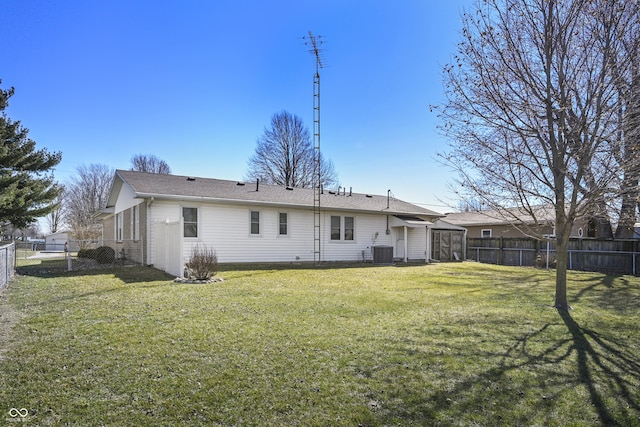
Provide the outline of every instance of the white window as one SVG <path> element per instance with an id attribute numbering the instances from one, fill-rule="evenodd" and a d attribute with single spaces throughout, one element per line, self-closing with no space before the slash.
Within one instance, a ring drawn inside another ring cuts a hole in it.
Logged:
<path id="1" fill-rule="evenodd" d="M 279 235 L 288 235 L 288 214 L 286 213 L 279 213 Z"/>
<path id="2" fill-rule="evenodd" d="M 341 218 L 338 216 L 331 216 L 331 230 L 330 239 L 333 240 L 340 240 L 341 236 Z"/>
<path id="3" fill-rule="evenodd" d="M 123 212 L 120 212 L 116 214 L 115 221 L 116 241 L 122 241 L 123 239 Z"/>
<path id="4" fill-rule="evenodd" d="M 485 238 L 489 238 L 492 237 L 492 230 L 490 229 L 482 229 L 481 232 L 481 237 Z"/>
<path id="5" fill-rule="evenodd" d="M 260 233 L 260 212 L 258 211 L 250 211 L 250 234 L 253 235 L 259 235 Z"/>
<path id="6" fill-rule="evenodd" d="M 184 230 L 184 238 L 198 238 L 198 209 L 190 207 L 183 207 L 182 209 Z"/>
<path id="7" fill-rule="evenodd" d="M 355 218 L 346 216 L 345 217 L 335 216 L 331 216 L 331 222 L 330 239 L 334 241 L 353 241 L 355 234 Z"/>
<path id="8" fill-rule="evenodd" d="M 139 238 L 139 205 L 131 207 L 131 236 L 132 240 L 138 240 Z"/>
<path id="9" fill-rule="evenodd" d="M 355 232 L 354 223 L 354 217 L 344 217 L 344 230 L 345 228 L 344 236 L 344 240 L 351 241 L 355 240 L 354 239 L 354 230 Z"/>

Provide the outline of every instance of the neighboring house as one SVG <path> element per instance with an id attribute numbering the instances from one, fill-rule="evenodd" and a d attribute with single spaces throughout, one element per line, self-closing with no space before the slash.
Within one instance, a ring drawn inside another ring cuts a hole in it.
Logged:
<path id="1" fill-rule="evenodd" d="M 555 234 L 555 213 L 551 207 L 537 207 L 535 211 L 536 215 L 535 221 L 531 215 L 518 209 L 511 209 L 502 213 L 493 210 L 449 213 L 444 218 L 447 222 L 467 228 L 467 237 L 474 238 L 483 237 L 487 238 L 504 237 L 517 237 Z M 589 224 L 583 221 L 577 221 L 572 229 L 571 237 L 598 237 L 589 235 Z"/>
<path id="2" fill-rule="evenodd" d="M 151 265 L 176 275 L 182 275 L 183 266 L 196 245 L 205 245 L 216 250 L 219 262 L 314 262 L 314 190 L 234 181 L 117 170 L 107 206 L 102 214 L 104 241 L 114 240 L 116 252 L 127 251 L 126 244 L 141 244 L 138 262 Z M 438 229 L 433 228 L 442 214 L 390 197 L 346 192 L 335 192 L 324 190 L 320 198 L 320 245 L 322 261 L 370 261 L 373 247 L 391 247 L 395 260 L 427 262 L 432 254 L 432 232 L 438 231 L 439 235 L 449 230 L 461 235 L 465 232 L 459 227 L 441 221 Z M 446 250 L 437 254 L 441 260 Z M 446 260 L 456 259 L 452 254 Z"/>
<path id="3" fill-rule="evenodd" d="M 63 251 L 66 243 L 69 241 L 69 237 L 68 232 L 64 231 L 65 232 L 58 232 L 45 236 L 45 247 L 47 251 Z"/>

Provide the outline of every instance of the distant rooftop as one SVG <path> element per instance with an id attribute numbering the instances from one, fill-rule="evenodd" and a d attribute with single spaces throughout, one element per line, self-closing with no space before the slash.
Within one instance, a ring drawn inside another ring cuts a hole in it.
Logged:
<path id="1" fill-rule="evenodd" d="M 512 208 L 502 212 L 494 210 L 446 213 L 445 220 L 451 223 L 462 226 L 501 225 L 507 223 L 533 224 L 535 221 L 530 213 L 518 208 Z M 539 222 L 555 222 L 555 213 L 552 206 L 539 206 L 534 208 L 535 218 Z"/>

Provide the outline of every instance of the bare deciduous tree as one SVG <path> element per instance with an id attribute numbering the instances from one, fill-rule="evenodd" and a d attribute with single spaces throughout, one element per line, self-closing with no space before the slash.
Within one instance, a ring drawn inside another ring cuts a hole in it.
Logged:
<path id="1" fill-rule="evenodd" d="M 270 128 L 265 128 L 263 135 L 258 138 L 255 153 L 249 160 L 249 169 L 245 177 L 248 181 L 258 179 L 265 183 L 295 187 L 309 188 L 313 186 L 315 166 L 315 153 L 310 137 L 309 131 L 298 116 L 284 111 L 283 112 L 272 115 Z M 320 156 L 320 182 L 325 187 L 331 187 L 337 185 L 337 177 L 332 162 Z"/>
<path id="2" fill-rule="evenodd" d="M 163 174 L 171 174 L 171 170 L 169 166 L 165 161 L 160 159 L 154 155 L 150 154 L 137 154 L 132 157 L 131 162 L 131 171 L 137 171 L 150 173 Z"/>
<path id="3" fill-rule="evenodd" d="M 620 164 L 610 154 L 619 148 L 613 135 L 616 128 L 619 94 L 613 69 L 614 59 L 620 52 L 620 41 L 627 32 L 639 32 L 638 22 L 632 19 L 638 2 L 603 0 L 488 0 L 476 2 L 476 10 L 463 16 L 463 36 L 454 62 L 445 68 L 446 102 L 440 113 L 444 133 L 450 138 L 451 148 L 442 158 L 459 173 L 461 194 L 483 202 L 488 208 L 500 211 L 515 224 L 520 221 L 517 212 L 536 219 L 536 205 L 554 206 L 557 248 L 555 307 L 568 309 L 566 286 L 569 235 L 575 220 L 599 211 L 598 201 L 609 199 Z M 618 67 L 628 66 L 618 62 Z"/>
<path id="4" fill-rule="evenodd" d="M 87 240 L 99 238 L 101 234 L 101 227 L 94 215 L 106 206 L 114 174 L 114 169 L 100 163 L 99 164 L 82 165 L 77 168 L 77 174 L 65 187 L 65 216 L 74 239 L 81 240 Z"/>
<path id="5" fill-rule="evenodd" d="M 61 230 L 64 223 L 64 200 L 65 196 L 64 194 L 65 190 L 64 186 L 60 186 L 61 192 L 54 202 L 56 206 L 45 218 L 50 234 L 53 234 Z"/>
<path id="6" fill-rule="evenodd" d="M 640 32 L 636 31 L 628 31 L 620 35 L 620 42 L 618 54 L 614 59 L 614 76 L 619 91 L 618 130 L 615 134 L 616 145 L 620 150 L 612 152 L 621 166 L 620 181 L 620 205 L 615 238 L 632 238 L 634 234 L 634 225 L 637 221 L 639 197 L 640 167 Z M 640 7 L 623 11 L 632 15 L 626 20 L 634 22 L 640 20 Z"/>

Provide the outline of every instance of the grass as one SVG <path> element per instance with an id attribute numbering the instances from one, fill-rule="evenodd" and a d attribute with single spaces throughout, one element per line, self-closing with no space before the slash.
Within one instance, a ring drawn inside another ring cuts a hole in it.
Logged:
<path id="1" fill-rule="evenodd" d="M 640 278 L 569 272 L 568 290 L 574 310 L 563 314 L 553 309 L 554 274 L 542 270 L 464 263 L 402 267 L 342 266 L 338 268 L 220 266 L 224 282 L 207 285 L 176 284 L 161 272 L 142 267 L 70 274 L 41 265 L 23 267 L 23 276 L 0 298 L 1 324 L 14 326 L 0 345 L 6 349 L 0 356 L 0 422 L 13 407 L 29 409 L 24 421 L 36 425 L 116 425 L 120 426 L 231 425 L 341 426 L 424 425 L 545 425 L 640 425 Z"/>

